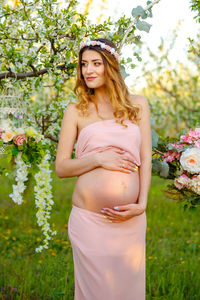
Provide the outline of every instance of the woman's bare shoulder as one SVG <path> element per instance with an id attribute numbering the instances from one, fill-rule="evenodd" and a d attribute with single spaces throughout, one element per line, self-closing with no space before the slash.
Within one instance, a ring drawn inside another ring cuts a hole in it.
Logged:
<path id="1" fill-rule="evenodd" d="M 76 103 L 74 102 L 70 102 L 67 104 L 66 111 L 67 111 L 71 113 L 76 114 L 77 112 Z"/>
<path id="2" fill-rule="evenodd" d="M 144 107 L 148 107 L 148 102 L 146 98 L 142 95 L 136 94 L 130 94 L 129 99 L 130 97 L 130 102 L 133 104 L 139 105 L 138 104 L 143 106 Z"/>

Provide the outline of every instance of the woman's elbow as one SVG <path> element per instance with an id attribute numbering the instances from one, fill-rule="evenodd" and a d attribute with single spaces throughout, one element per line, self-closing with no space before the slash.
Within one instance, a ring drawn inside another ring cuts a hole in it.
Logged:
<path id="1" fill-rule="evenodd" d="M 64 176 L 63 175 L 63 171 L 62 164 L 59 164 L 57 161 L 55 164 L 55 170 L 56 174 L 59 178 L 63 178 Z"/>

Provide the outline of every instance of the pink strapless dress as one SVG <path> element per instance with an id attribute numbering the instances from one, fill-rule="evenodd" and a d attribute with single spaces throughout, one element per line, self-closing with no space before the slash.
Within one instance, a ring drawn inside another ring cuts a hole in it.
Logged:
<path id="1" fill-rule="evenodd" d="M 145 300 L 145 269 L 146 247 L 146 233 L 147 221 L 145 212 L 128 220 L 117 223 L 111 223 L 100 214 L 95 212 L 80 208 L 73 204 L 68 223 L 68 234 L 71 242 L 73 254 L 75 285 L 75 300 Z M 128 120 L 123 122 L 129 126 L 126 128 L 115 122 L 115 118 L 110 120 L 98 121 L 88 125 L 81 130 L 76 146 L 76 157 L 78 158 L 113 147 L 116 147 L 128 151 L 140 166 L 140 153 L 141 137 L 139 127 Z"/>

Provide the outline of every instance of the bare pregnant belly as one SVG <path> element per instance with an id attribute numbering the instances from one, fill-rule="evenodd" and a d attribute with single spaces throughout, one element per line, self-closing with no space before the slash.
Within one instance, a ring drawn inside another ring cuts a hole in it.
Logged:
<path id="1" fill-rule="evenodd" d="M 103 207 L 107 207 L 112 208 L 117 205 L 123 205 L 131 203 L 136 203 L 138 198 L 139 190 L 139 176 L 138 172 L 134 172 L 129 174 L 117 171 L 113 171 L 107 170 L 103 168 L 97 168 L 79 176 L 76 182 L 73 194 L 72 199 L 73 204 L 79 207 L 96 212 L 100 213 L 100 211 Z"/>

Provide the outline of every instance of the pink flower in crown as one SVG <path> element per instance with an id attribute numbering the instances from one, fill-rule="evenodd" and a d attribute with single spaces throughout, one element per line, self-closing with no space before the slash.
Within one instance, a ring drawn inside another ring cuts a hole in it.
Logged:
<path id="1" fill-rule="evenodd" d="M 2 135 L 3 130 L 1 128 L 0 130 L 0 138 Z"/>
<path id="2" fill-rule="evenodd" d="M 119 54 L 117 53 L 114 55 L 117 60 L 119 58 Z"/>
<path id="3" fill-rule="evenodd" d="M 198 140 L 194 143 L 194 147 L 200 148 L 200 140 Z"/>
<path id="4" fill-rule="evenodd" d="M 111 47 L 107 45 L 106 44 L 105 49 L 108 51 L 112 50 L 111 49 Z"/>
<path id="5" fill-rule="evenodd" d="M 97 41 L 93 41 L 92 44 L 92 46 L 94 46 L 98 45 Z"/>
<path id="6" fill-rule="evenodd" d="M 82 43 L 81 48 L 85 47 L 86 45 L 86 43 Z"/>

